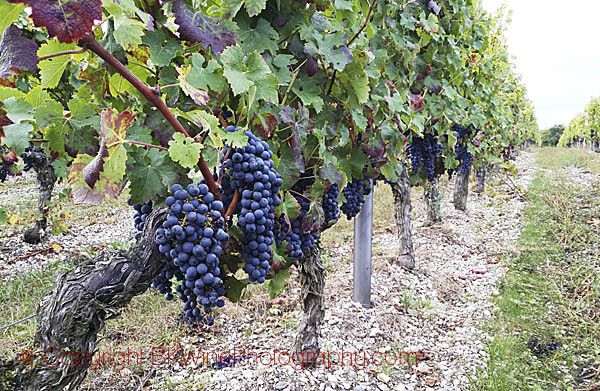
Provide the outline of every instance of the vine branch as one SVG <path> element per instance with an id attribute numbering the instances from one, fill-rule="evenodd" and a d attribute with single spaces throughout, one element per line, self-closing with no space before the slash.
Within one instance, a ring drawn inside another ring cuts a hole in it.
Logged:
<path id="1" fill-rule="evenodd" d="M 350 46 L 351 44 L 359 35 L 364 29 L 367 25 L 370 19 L 370 17 L 375 5 L 376 0 L 373 0 L 369 10 L 365 21 L 357 33 L 350 39 L 346 45 L 346 46 Z"/>
<path id="2" fill-rule="evenodd" d="M 40 57 L 38 58 L 38 62 L 39 62 L 50 59 L 56 57 L 66 55 L 76 54 L 80 54 L 84 53 L 87 49 L 81 49 L 77 50 L 72 50 L 61 52 L 51 54 L 46 56 Z"/>

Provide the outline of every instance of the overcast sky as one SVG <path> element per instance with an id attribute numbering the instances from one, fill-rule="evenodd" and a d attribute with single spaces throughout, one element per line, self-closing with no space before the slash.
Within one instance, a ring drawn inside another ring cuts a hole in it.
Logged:
<path id="1" fill-rule="evenodd" d="M 512 22 L 507 31 L 508 46 L 510 54 L 516 57 L 513 61 L 516 66 L 516 72 L 521 74 L 529 96 L 534 105 L 540 129 L 545 129 L 555 124 L 567 125 L 576 114 L 583 111 L 592 97 L 600 96 L 600 33 L 598 29 L 600 9 L 600 0 L 581 0 L 566 2 L 562 0 L 482 0 L 483 7 L 489 12 L 495 12 L 500 5 L 504 3 L 512 10 Z"/>

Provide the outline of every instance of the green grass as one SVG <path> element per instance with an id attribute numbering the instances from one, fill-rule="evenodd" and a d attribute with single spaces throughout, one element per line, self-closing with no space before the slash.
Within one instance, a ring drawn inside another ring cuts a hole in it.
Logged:
<path id="1" fill-rule="evenodd" d="M 599 225 L 588 224 L 600 215 L 599 182 L 590 187 L 596 191 L 586 192 L 565 182 L 565 173 L 559 169 L 573 165 L 593 170 L 600 161 L 597 156 L 580 151 L 543 149 L 538 152 L 538 166 L 554 170 L 550 173 L 538 173 L 528 191 L 528 205 L 524 214 L 526 224 L 519 239 L 520 255 L 505 260 L 509 270 L 500 287 L 500 295 L 492 300 L 498 309 L 487 331 L 493 337 L 488 342 L 487 368 L 472 385 L 472 390 L 483 391 L 544 390 L 591 390 L 600 380 L 588 375 L 600 367 L 600 255 L 598 251 L 600 244 Z M 526 344 L 534 337 L 544 344 L 557 340 L 563 345 L 546 356 L 533 354 Z"/>

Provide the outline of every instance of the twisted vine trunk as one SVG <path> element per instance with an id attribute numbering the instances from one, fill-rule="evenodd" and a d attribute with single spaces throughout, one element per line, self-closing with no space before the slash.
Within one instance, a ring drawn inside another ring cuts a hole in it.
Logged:
<path id="1" fill-rule="evenodd" d="M 319 343 L 320 327 L 324 314 L 324 289 L 325 285 L 324 268 L 322 263 L 320 242 L 318 242 L 306 252 L 304 257 L 297 267 L 300 275 L 301 289 L 301 298 L 303 310 L 302 318 L 297 327 L 297 333 L 293 344 L 294 358 L 295 362 L 300 363 L 305 367 L 313 367 L 320 351 Z"/>
<path id="2" fill-rule="evenodd" d="M 592 141 L 591 145 L 591 149 L 593 152 L 600 153 L 600 142 L 598 141 Z"/>
<path id="3" fill-rule="evenodd" d="M 97 346 L 97 335 L 104 328 L 106 320 L 118 316 L 119 310 L 127 305 L 135 295 L 143 294 L 167 262 L 167 258 L 159 252 L 154 242 L 155 230 L 160 227 L 167 214 L 167 209 L 151 212 L 146 221 L 145 228 L 138 244 L 127 252 L 121 251 L 103 251 L 94 258 L 83 263 L 70 271 L 59 275 L 52 291 L 43 298 L 38 309 L 38 324 L 35 339 L 36 349 L 29 358 L 23 356 L 7 361 L 0 360 L 0 389 L 20 391 L 43 391 L 76 390 L 86 376 Z"/>
<path id="4" fill-rule="evenodd" d="M 29 159 L 37 175 L 37 180 L 39 191 L 38 208 L 42 216 L 36 221 L 35 226 L 27 229 L 24 234 L 24 241 L 31 244 L 36 244 L 41 242 L 43 233 L 47 227 L 47 205 L 51 198 L 53 189 L 56 181 L 56 177 L 53 169 L 51 165 L 51 158 L 44 153 L 36 152 L 29 152 Z"/>
<path id="5" fill-rule="evenodd" d="M 414 248 L 412 240 L 411 225 L 411 204 L 410 193 L 411 187 L 407 169 L 405 168 L 396 183 L 389 183 L 394 197 L 395 216 L 397 235 L 399 243 L 399 252 L 397 262 L 399 265 L 408 269 L 414 269 L 415 265 Z"/>
<path id="6" fill-rule="evenodd" d="M 426 225 L 432 225 L 442 220 L 441 215 L 441 194 L 439 188 L 439 177 L 435 176 L 433 180 L 428 181 L 425 187 L 425 199 L 426 203 L 427 215 Z"/>
<path id="7" fill-rule="evenodd" d="M 476 183 L 475 187 L 474 192 L 479 193 L 483 193 L 485 190 L 485 180 L 486 176 L 487 164 L 486 162 L 483 162 L 481 166 L 477 169 L 475 173 L 476 179 Z"/>
<path id="8" fill-rule="evenodd" d="M 471 170 L 470 166 L 466 173 L 463 173 L 462 170 L 458 170 L 456 179 L 455 183 L 454 196 L 454 205 L 456 210 L 466 211 L 468 194 L 468 189 Z"/>

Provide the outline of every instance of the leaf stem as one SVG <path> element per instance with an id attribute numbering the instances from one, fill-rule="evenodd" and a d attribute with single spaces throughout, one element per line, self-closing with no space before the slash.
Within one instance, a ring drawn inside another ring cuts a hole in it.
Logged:
<path id="1" fill-rule="evenodd" d="M 81 49 L 77 50 L 73 50 L 61 52 L 56 53 L 41 57 L 38 58 L 38 62 L 39 62 L 56 57 L 66 55 L 76 54 L 80 54 L 85 53 L 86 49 Z"/>
<path id="2" fill-rule="evenodd" d="M 238 189 L 236 189 L 232 201 L 227 210 L 224 217 L 225 221 L 226 222 L 232 214 L 238 202 L 240 197 L 240 193 Z"/>
<path id="3" fill-rule="evenodd" d="M 346 46 L 350 46 L 350 45 L 358 36 L 364 29 L 367 25 L 370 19 L 371 14 L 374 8 L 376 2 L 377 1 L 373 0 L 369 10 L 365 21 L 357 33 L 350 39 L 346 45 Z"/>
<path id="4" fill-rule="evenodd" d="M 123 140 L 111 144 L 106 147 L 109 148 L 116 145 L 120 143 L 125 143 L 138 145 L 150 148 L 154 148 L 166 151 L 169 149 L 165 147 L 152 144 L 145 143 L 132 140 Z"/>
<path id="5" fill-rule="evenodd" d="M 149 102 L 153 104 L 174 129 L 174 130 L 183 134 L 187 137 L 191 137 L 189 134 L 166 105 L 162 98 L 132 73 L 117 59 L 103 48 L 91 35 L 87 35 L 78 42 L 78 45 L 93 52 L 114 68 L 117 72 L 133 85 Z M 220 190 L 215 181 L 202 155 L 200 155 L 199 166 L 201 172 L 210 190 L 217 200 L 221 199 Z"/>

